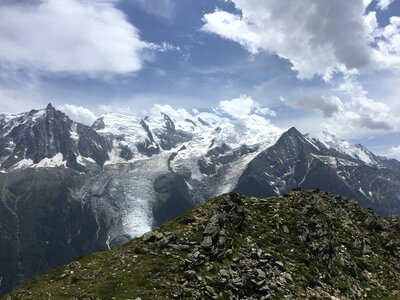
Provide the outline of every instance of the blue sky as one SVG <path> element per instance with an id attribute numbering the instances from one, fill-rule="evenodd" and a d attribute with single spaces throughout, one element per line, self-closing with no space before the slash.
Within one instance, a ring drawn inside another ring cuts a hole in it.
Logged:
<path id="1" fill-rule="evenodd" d="M 295 126 L 304 132 L 326 130 L 331 131 L 339 137 L 362 143 L 378 153 L 400 158 L 400 36 L 400 1 L 339 0 L 332 2 L 313 0 L 298 1 L 292 0 L 279 1 L 237 0 L 228 1 L 140 0 L 60 0 L 10 1 L 0 2 L 0 111 L 17 112 L 43 107 L 50 101 L 79 121 L 88 123 L 105 112 L 144 113 L 154 104 L 169 105 L 175 108 L 209 110 L 220 105 L 221 100 L 235 99 L 247 95 L 260 107 L 265 107 L 276 112 L 267 116 L 273 123 L 283 128 Z"/>

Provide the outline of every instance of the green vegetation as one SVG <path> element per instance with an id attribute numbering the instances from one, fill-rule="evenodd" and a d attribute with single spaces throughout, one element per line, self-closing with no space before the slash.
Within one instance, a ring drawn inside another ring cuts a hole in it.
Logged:
<path id="1" fill-rule="evenodd" d="M 400 220 L 394 217 L 380 219 L 371 210 L 362 208 L 354 202 L 317 191 L 305 191 L 296 190 L 284 196 L 261 199 L 233 194 L 226 194 L 202 204 L 156 230 L 119 247 L 80 258 L 70 264 L 39 275 L 8 295 L 4 299 L 206 299 L 230 299 L 235 296 L 245 299 L 279 299 L 286 296 L 295 299 L 330 299 L 334 297 L 341 299 L 398 299 L 400 295 Z"/>

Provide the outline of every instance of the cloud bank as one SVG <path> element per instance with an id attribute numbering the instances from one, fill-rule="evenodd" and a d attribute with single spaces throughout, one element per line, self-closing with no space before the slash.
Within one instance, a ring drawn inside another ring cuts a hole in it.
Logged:
<path id="1" fill-rule="evenodd" d="M 79 106 L 71 104 L 64 104 L 59 106 L 56 108 L 62 111 L 66 114 L 73 120 L 80 123 L 87 125 L 91 125 L 97 118 L 95 114 L 90 110 L 82 106 Z"/>
<path id="2" fill-rule="evenodd" d="M 124 13 L 115 7 L 115 1 L 96 0 L 90 1 L 66 0 L 44 0 L 21 4 L 0 4 L 0 65 L 3 70 L 25 70 L 43 72 L 78 74 L 93 76 L 113 74 L 125 74 L 135 72 L 141 69 L 143 63 L 141 53 L 147 46 L 140 38 L 138 30 L 128 22 Z"/>
<path id="3" fill-rule="evenodd" d="M 392 16 L 385 27 L 379 27 L 375 11 L 366 12 L 367 7 L 371 4 L 372 0 L 339 0 L 331 1 L 309 0 L 300 1 L 294 0 L 281 1 L 269 0 L 230 0 L 237 9 L 237 14 L 219 10 L 204 15 L 202 30 L 238 43 L 252 54 L 263 52 L 275 54 L 289 62 L 300 80 L 311 79 L 316 76 L 323 78 L 332 89 L 332 94 L 288 99 L 283 100 L 285 104 L 295 109 L 304 108 L 319 111 L 324 118 L 323 128 L 342 136 L 356 135 L 370 131 L 387 131 L 400 129 L 399 121 L 387 104 L 370 98 L 358 80 L 359 74 L 381 70 L 388 70 L 395 73 L 400 71 L 400 17 Z M 393 0 L 381 0 L 375 2 L 377 8 L 383 10 L 388 8 Z"/>
<path id="4" fill-rule="evenodd" d="M 400 146 L 396 147 L 394 147 L 390 148 L 386 155 L 386 156 L 398 159 L 399 161 L 400 159 Z"/>
<path id="5" fill-rule="evenodd" d="M 389 25 L 384 28 L 379 28 L 376 19 L 375 12 L 365 15 L 366 9 L 370 1 L 356 0 L 351 1 L 345 0 L 326 1 L 312 0 L 299 1 L 295 0 L 282 1 L 268 0 L 261 1 L 255 0 L 232 0 L 236 7 L 242 13 L 238 14 L 218 10 L 204 15 L 202 29 L 207 32 L 216 34 L 224 38 L 238 43 L 251 53 L 255 54 L 262 51 L 269 53 L 275 53 L 282 58 L 290 61 L 293 70 L 297 72 L 299 79 L 309 79 L 316 75 L 320 76 L 329 81 L 335 73 L 355 73 L 367 68 L 393 68 L 399 66 L 400 43 L 399 33 L 400 17 L 392 17 Z M 382 9 L 386 9 L 392 1 L 382 0 L 377 5 Z"/>
<path id="6" fill-rule="evenodd" d="M 323 113 L 324 121 L 319 128 L 315 128 L 315 130 L 323 129 L 330 132 L 340 137 L 350 137 L 359 136 L 368 131 L 388 131 L 400 128 L 400 121 L 387 104 L 375 101 L 369 98 L 367 93 L 360 84 L 356 82 L 350 77 L 346 77 L 340 86 L 336 89 L 349 97 L 346 101 L 336 96 L 325 96 L 327 95 L 317 96 L 303 97 L 296 99 L 281 99 L 285 104 L 296 109 L 311 109 Z"/>

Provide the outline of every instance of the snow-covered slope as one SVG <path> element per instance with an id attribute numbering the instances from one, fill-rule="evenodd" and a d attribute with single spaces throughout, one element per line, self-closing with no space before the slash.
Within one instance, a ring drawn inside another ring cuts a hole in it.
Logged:
<path id="1" fill-rule="evenodd" d="M 74 122 L 62 112 L 58 111 L 50 104 L 45 109 L 32 111 L 20 114 L 0 114 L 0 171 L 6 172 L 10 170 L 29 168 L 69 167 L 81 171 L 85 171 L 85 165 L 79 163 L 93 161 L 101 167 L 108 158 L 109 144 L 106 138 L 100 135 L 94 130 L 87 126 Z"/>
<path id="2" fill-rule="evenodd" d="M 11 172 L 31 168 L 48 168 L 57 167 L 70 168 L 88 174 L 83 186 L 74 190 L 78 200 L 89 204 L 96 210 L 104 210 L 101 215 L 117 215 L 121 222 L 118 229 L 109 228 L 110 241 L 118 239 L 122 232 L 130 237 L 142 234 L 152 226 L 152 206 L 158 201 L 164 201 L 165 195 L 157 195 L 154 184 L 161 175 L 175 174 L 181 177 L 184 187 L 180 186 L 180 192 L 186 190 L 191 200 L 195 203 L 232 190 L 237 186 L 240 178 L 250 163 L 262 153 L 276 144 L 278 140 L 286 131 L 275 126 L 262 116 L 252 115 L 236 119 L 227 117 L 217 112 L 154 110 L 147 116 L 108 113 L 96 120 L 91 127 L 76 123 L 50 105 L 44 110 L 33 110 L 27 113 L 11 115 L 0 115 L 0 154 L 1 172 Z M 334 172 L 343 167 L 354 167 L 363 165 L 382 167 L 381 159 L 359 145 L 354 145 L 338 139 L 326 132 L 314 136 L 302 134 L 296 131 L 296 137 L 302 140 L 300 144 L 311 149 L 307 158 L 311 162 L 319 161 L 330 167 Z M 271 166 L 279 176 L 270 180 L 273 191 L 283 192 L 289 184 L 283 179 L 291 175 L 292 165 L 297 160 L 280 159 L 280 153 L 272 153 L 280 167 Z M 289 140 L 284 146 L 285 150 L 294 155 L 299 151 L 298 143 L 290 143 L 292 135 L 288 134 Z M 118 206 L 118 211 L 109 208 Z"/>
<path id="3" fill-rule="evenodd" d="M 375 155 L 373 154 L 367 149 L 361 145 L 358 144 L 356 145 L 351 144 L 345 140 L 341 140 L 335 137 L 336 136 L 326 131 L 320 132 L 322 133 L 311 135 L 306 133 L 305 137 L 311 142 L 320 147 L 337 151 L 345 155 L 347 155 L 355 159 L 363 162 L 369 165 L 374 165 L 378 164 L 378 162 Z"/>

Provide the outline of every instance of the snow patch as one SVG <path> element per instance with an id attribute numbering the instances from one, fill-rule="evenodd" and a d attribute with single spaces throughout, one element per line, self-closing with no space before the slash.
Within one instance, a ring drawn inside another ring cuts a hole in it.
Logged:
<path id="1" fill-rule="evenodd" d="M 66 167 L 66 163 L 68 163 L 64 160 L 63 159 L 63 154 L 61 153 L 57 153 L 56 155 L 51 158 L 46 158 L 42 159 L 39 163 L 36 164 L 32 167 L 41 168 L 47 168 L 63 166 Z"/>
<path id="2" fill-rule="evenodd" d="M 31 167 L 34 163 L 32 159 L 22 159 L 22 160 L 15 164 L 13 168 L 14 169 L 21 169 Z"/>

